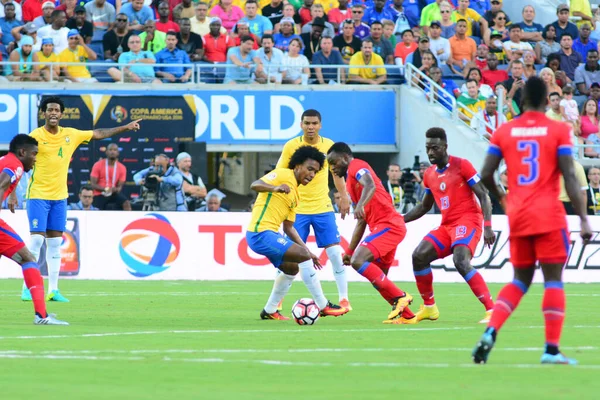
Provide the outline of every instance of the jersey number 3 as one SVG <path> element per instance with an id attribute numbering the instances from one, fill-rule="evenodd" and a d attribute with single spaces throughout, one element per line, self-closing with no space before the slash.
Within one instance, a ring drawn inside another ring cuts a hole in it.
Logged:
<path id="1" fill-rule="evenodd" d="M 532 184 L 538 179 L 540 170 L 539 167 L 539 144 L 537 141 L 525 140 L 517 141 L 517 149 L 521 152 L 527 152 L 528 154 L 522 158 L 522 164 L 526 165 L 529 170 L 527 175 L 523 174 L 518 174 L 518 184 L 524 186 Z"/>

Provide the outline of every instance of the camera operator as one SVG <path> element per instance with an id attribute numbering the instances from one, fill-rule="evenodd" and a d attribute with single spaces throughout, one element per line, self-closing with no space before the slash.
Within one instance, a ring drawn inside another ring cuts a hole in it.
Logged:
<path id="1" fill-rule="evenodd" d="M 392 203 L 397 211 L 400 211 L 402 206 L 403 191 L 400 183 L 400 179 L 402 175 L 402 172 L 398 164 L 393 163 L 388 166 L 386 173 L 389 180 L 383 181 L 383 185 L 390 195 L 392 199 Z"/>
<path id="2" fill-rule="evenodd" d="M 419 200 L 417 196 L 417 192 L 422 181 L 420 173 L 419 174 L 420 169 L 419 156 L 415 156 L 415 161 L 412 167 L 403 169 L 399 180 L 400 186 L 404 192 L 402 199 L 402 204 L 401 211 L 404 215 L 418 204 Z"/>
<path id="3" fill-rule="evenodd" d="M 182 186 L 188 210 L 192 211 L 195 210 L 201 206 L 201 201 L 207 196 L 207 190 L 201 178 L 191 172 L 192 160 L 191 155 L 186 152 L 181 152 L 176 158 L 176 164 L 183 178 L 183 186 Z"/>
<path id="4" fill-rule="evenodd" d="M 176 167 L 170 165 L 168 156 L 164 154 L 157 154 L 154 160 L 154 166 L 145 169 L 138 172 L 134 175 L 134 180 L 137 185 L 143 185 L 143 195 L 146 203 L 144 207 L 150 206 L 161 211 L 187 211 L 187 209 L 182 188 L 183 184 L 183 177 L 180 172 Z"/>

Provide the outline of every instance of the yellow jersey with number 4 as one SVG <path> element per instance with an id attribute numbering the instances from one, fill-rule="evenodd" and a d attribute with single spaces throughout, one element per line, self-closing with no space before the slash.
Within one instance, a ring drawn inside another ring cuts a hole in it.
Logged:
<path id="1" fill-rule="evenodd" d="M 29 134 L 38 141 L 38 153 L 36 162 L 33 168 L 31 177 L 29 183 L 27 198 L 31 199 L 54 200 L 62 200 L 68 198 L 67 177 L 71 158 L 74 152 L 80 144 L 89 142 L 92 139 L 93 131 L 84 131 L 71 128 L 59 127 L 59 132 L 56 134 L 49 133 L 44 127 L 39 127 Z"/>
<path id="2" fill-rule="evenodd" d="M 308 185 L 303 185 L 299 187 L 299 191 L 301 200 L 297 210 L 297 214 L 306 214 L 310 215 L 328 212 L 333 212 L 331 200 L 329 197 L 329 166 L 326 160 L 323 168 L 319 171 Z M 305 142 L 303 136 L 300 136 L 289 140 L 285 145 L 279 160 L 277 164 L 277 168 L 287 168 L 290 160 L 295 151 L 300 147 L 310 145 L 317 148 L 321 152 L 326 155 L 328 151 L 334 143 L 331 139 L 325 138 L 320 136 L 317 144 L 312 145 Z"/>
<path id="3" fill-rule="evenodd" d="M 284 184 L 288 185 L 291 189 L 289 194 L 282 193 L 264 192 L 259 193 L 252 211 L 252 218 L 247 230 L 253 232 L 262 232 L 268 230 L 278 232 L 281 225 L 286 219 L 294 223 L 299 199 L 298 185 L 293 170 L 286 168 L 277 168 L 261 178 L 263 182 L 276 186 Z"/>

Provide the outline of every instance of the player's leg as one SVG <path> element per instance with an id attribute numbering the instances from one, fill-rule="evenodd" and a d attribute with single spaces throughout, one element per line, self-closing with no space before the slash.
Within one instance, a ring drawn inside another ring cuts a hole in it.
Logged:
<path id="1" fill-rule="evenodd" d="M 403 309 L 402 313 L 399 318 L 385 320 L 384 323 L 389 324 L 414 324 L 419 323 L 415 315 L 408 306 Z M 377 265 L 387 277 L 392 264 L 394 262 L 395 256 L 396 251 L 394 250 L 383 256 L 373 261 L 373 263 Z M 393 302 L 389 304 L 393 306 Z"/>
<path id="2" fill-rule="evenodd" d="M 290 318 L 283 316 L 278 309 L 279 304 L 288 292 L 298 272 L 298 263 L 282 262 L 279 266 L 274 282 L 273 288 L 268 300 L 260 316 L 263 319 L 290 320 Z"/>
<path id="3" fill-rule="evenodd" d="M 30 229 L 31 236 L 29 248 L 37 264 L 39 261 L 41 249 L 44 243 L 45 239 L 48 215 L 50 211 L 50 206 L 47 201 L 38 199 L 31 199 L 27 201 L 26 206 Z M 24 281 L 21 298 L 24 301 L 32 301 L 32 297 L 26 283 Z"/>
<path id="4" fill-rule="evenodd" d="M 49 282 L 47 300 L 51 301 L 66 302 L 70 301 L 62 295 L 59 290 L 58 285 L 61 263 L 61 257 L 60 248 L 62 241 L 62 236 L 66 226 L 66 217 L 67 205 L 66 200 L 51 201 L 51 208 L 48 217 L 48 222 L 46 234 L 46 260 L 48 267 L 48 278 Z"/>

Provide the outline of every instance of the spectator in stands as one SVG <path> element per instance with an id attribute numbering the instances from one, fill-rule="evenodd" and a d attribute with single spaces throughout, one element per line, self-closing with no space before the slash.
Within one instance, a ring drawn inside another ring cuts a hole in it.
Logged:
<path id="1" fill-rule="evenodd" d="M 376 21 L 371 24 L 371 34 L 368 38 L 373 42 L 373 50 L 376 54 L 380 55 L 386 64 L 393 65 L 394 63 L 394 49 L 391 44 L 387 39 L 383 38 L 383 25 L 380 21 Z M 427 36 L 423 36 L 420 40 L 426 39 L 427 45 L 427 50 L 429 47 L 429 39 Z"/>
<path id="2" fill-rule="evenodd" d="M 221 206 L 221 198 L 216 194 L 212 194 L 207 197 L 206 201 L 206 205 L 195 210 L 198 212 L 227 212 L 228 210 L 222 207 Z"/>
<path id="3" fill-rule="evenodd" d="M 529 50 L 523 54 L 524 72 L 525 78 L 528 79 L 533 76 L 537 76 L 537 71 L 535 65 L 535 55 L 533 51 Z"/>
<path id="4" fill-rule="evenodd" d="M 426 35 L 428 32 L 428 28 L 432 21 L 441 20 L 442 18 L 440 5 L 445 0 L 434 0 L 436 1 L 431 3 L 422 9 L 421 14 L 420 25 L 423 29 Z"/>
<path id="5" fill-rule="evenodd" d="M 255 83 L 254 74 L 255 77 L 264 78 L 264 76 L 261 62 L 255 50 L 253 50 L 254 39 L 250 36 L 242 36 L 240 46 L 228 48 L 227 57 L 228 64 L 233 64 L 237 67 L 226 69 L 224 83 L 227 84 L 251 84 Z"/>
<path id="6" fill-rule="evenodd" d="M 342 28 L 342 33 L 333 39 L 333 46 L 339 50 L 343 58 L 344 64 L 348 64 L 352 56 L 357 52 L 361 50 L 362 45 L 362 41 L 358 37 L 354 35 L 355 29 L 354 22 L 348 19 L 343 21 Z M 415 50 L 417 46 L 413 43 L 413 47 Z M 411 33 L 412 36 L 412 30 Z"/>
<path id="7" fill-rule="evenodd" d="M 497 29 L 496 22 L 495 18 L 499 12 L 505 12 L 502 10 L 503 4 L 503 0 L 491 0 L 491 7 L 483 16 L 486 20 L 488 22 L 488 26 L 491 28 Z M 511 21 L 507 14 L 505 14 L 506 20 L 506 25 L 510 24 Z"/>
<path id="8" fill-rule="evenodd" d="M 383 186 L 390 195 L 394 207 L 398 212 L 401 208 L 402 204 L 403 191 L 401 185 L 400 179 L 402 175 L 401 169 L 399 165 L 395 163 L 391 163 L 388 167 L 386 173 L 388 179 L 382 181 Z"/>
<path id="9" fill-rule="evenodd" d="M 33 48 L 32 52 L 36 53 L 41 50 L 41 38 L 37 34 L 38 28 L 31 21 L 23 25 L 13 28 L 11 32 L 18 47 L 22 46 L 21 45 L 21 40 L 24 35 L 30 36 L 34 41 Z"/>
<path id="10" fill-rule="evenodd" d="M 284 17 L 279 23 L 280 27 L 280 32 L 273 35 L 273 38 L 275 42 L 275 47 L 283 52 L 287 52 L 290 41 L 295 38 L 300 38 L 300 36 L 294 33 L 294 26 L 295 24 L 293 19 L 288 17 Z"/>
<path id="11" fill-rule="evenodd" d="M 561 50 L 557 53 L 560 57 L 560 69 L 564 72 L 571 82 L 574 78 L 575 69 L 579 66 L 580 63 L 583 63 L 583 57 L 578 52 L 574 51 L 572 47 L 573 43 L 573 38 L 570 33 L 564 33 L 561 38 L 560 45 L 561 43 Z"/>
<path id="12" fill-rule="evenodd" d="M 250 32 L 248 23 L 242 21 L 238 22 L 234 28 L 233 32 L 236 36 L 234 39 L 234 45 L 238 47 L 241 43 L 241 37 L 246 36 L 251 36 L 254 40 L 253 46 L 253 50 L 258 50 L 259 46 L 260 39 L 255 35 Z"/>
<path id="13" fill-rule="evenodd" d="M 207 195 L 207 191 L 203 181 L 200 177 L 191 172 L 192 160 L 191 155 L 185 151 L 177 155 L 176 160 L 176 165 L 183 178 L 183 184 L 182 188 L 185 196 L 186 196 L 185 200 L 187 205 L 188 210 L 196 210 L 200 205 L 201 200 Z"/>
<path id="14" fill-rule="evenodd" d="M 187 211 L 187 207 L 182 187 L 183 183 L 183 177 L 177 168 L 170 165 L 169 158 L 166 154 L 157 154 L 154 159 L 154 166 L 142 170 L 134 174 L 133 181 L 140 186 L 145 184 L 148 178 L 152 178 L 158 183 L 157 206 L 160 211 Z M 158 176 L 155 171 L 158 167 L 164 172 L 162 176 Z"/>
<path id="15" fill-rule="evenodd" d="M 590 89 L 593 82 L 600 82 L 600 74 L 599 55 L 597 49 L 590 49 L 587 54 L 587 59 L 586 64 L 578 66 L 575 71 L 575 75 L 574 82 L 580 94 L 588 96 L 590 95 Z"/>
<path id="16" fill-rule="evenodd" d="M 521 41 L 522 37 L 522 31 L 520 25 L 515 24 L 509 26 L 509 34 L 510 40 L 503 43 L 504 50 L 509 60 L 521 59 L 526 51 L 533 51 L 532 46 L 527 42 Z"/>
<path id="17" fill-rule="evenodd" d="M 128 42 L 130 36 L 133 35 L 133 31 L 128 30 L 128 20 L 127 15 L 123 13 L 119 13 L 116 17 L 115 28 L 106 32 L 103 38 L 104 60 L 111 60 L 117 63 L 121 54 L 129 51 Z"/>
<path id="18" fill-rule="evenodd" d="M 544 67 L 549 67 L 555 73 L 556 82 L 561 88 L 568 83 L 569 80 L 564 71 L 560 70 L 560 66 L 561 58 L 558 53 L 553 53 L 547 56 L 547 61 Z"/>
<path id="19" fill-rule="evenodd" d="M 440 104 L 450 111 L 454 110 L 452 100 L 460 95 L 460 91 L 452 79 L 443 79 L 442 70 L 438 67 L 434 66 L 429 69 L 429 77 L 447 93 L 445 93 L 440 91 L 436 88 L 427 83 L 424 89 L 425 93 L 428 98 L 433 95 Z"/>
<path id="20" fill-rule="evenodd" d="M 493 95 L 485 99 L 485 108 L 476 114 L 469 125 L 482 136 L 489 140 L 494 133 L 498 128 L 498 127 L 507 122 L 506 117 L 502 114 L 498 114 L 497 109 L 497 98 Z"/>
<path id="21" fill-rule="evenodd" d="M 86 19 L 93 24 L 94 32 L 94 41 L 98 40 L 102 40 L 104 35 L 110 30 L 114 28 L 116 16 L 116 10 L 114 6 L 105 0 L 92 0 L 85 4 Z"/>
<path id="22" fill-rule="evenodd" d="M 211 63 L 225 63 L 227 60 L 227 53 L 229 48 L 234 46 L 234 42 L 228 35 L 221 33 L 221 20 L 215 17 L 211 19 L 210 25 L 210 33 L 202 37 L 202 43 L 204 50 L 203 61 Z M 182 35 L 184 30 L 182 24 Z"/>
<path id="23" fill-rule="evenodd" d="M 593 16 L 590 1 L 588 0 L 570 0 L 570 10 L 571 16 L 582 18 L 577 24 L 580 28 L 586 23 L 590 26 L 594 26 L 593 20 Z"/>
<path id="24" fill-rule="evenodd" d="M 261 12 L 263 16 L 268 18 L 273 26 L 279 23 L 283 16 L 283 0 L 271 0 L 270 3 L 263 7 Z M 240 18 L 244 16 L 242 15 Z M 231 0 L 226 0 L 229 1 Z"/>
<path id="25" fill-rule="evenodd" d="M 365 39 L 362 44 L 361 51 L 353 55 L 349 64 L 350 66 L 348 83 L 377 85 L 385 83 L 387 79 L 387 72 L 385 68 L 383 68 L 384 64 L 383 59 L 378 55 L 373 53 L 373 42 L 369 39 Z M 356 66 L 371 66 L 374 68 L 356 68 Z"/>
<path id="26" fill-rule="evenodd" d="M 494 33 L 501 35 L 500 40 L 504 41 L 509 39 L 509 30 L 507 26 L 507 15 L 503 11 L 499 11 L 494 18 L 494 23 L 493 28 L 487 31 L 484 37 L 484 41 L 488 46 L 492 47 L 491 40 L 492 42 L 492 33 Z"/>
<path id="27" fill-rule="evenodd" d="M 482 83 L 486 84 L 494 88 L 498 82 L 501 82 L 509 79 L 508 73 L 504 70 L 500 70 L 497 68 L 498 64 L 498 60 L 496 54 L 492 53 L 488 53 L 487 60 L 487 69 L 482 70 Z"/>
<path id="28" fill-rule="evenodd" d="M 479 93 L 477 80 L 472 79 L 468 79 L 466 83 L 467 93 L 462 93 L 458 98 L 458 105 L 460 113 L 459 116 L 465 122 L 469 123 L 475 114 L 485 108 L 485 102 L 486 98 Z"/>
<path id="29" fill-rule="evenodd" d="M 545 67 L 540 72 L 540 77 L 545 83 L 547 87 L 549 93 L 557 92 L 562 97 L 562 91 L 561 86 L 557 85 L 555 75 L 552 69 Z"/>
<path id="30" fill-rule="evenodd" d="M 240 19 L 240 21 L 247 21 L 250 27 L 250 32 L 254 34 L 259 38 L 266 34 L 273 34 L 273 26 L 270 20 L 263 16 L 257 14 L 258 9 L 258 5 L 256 0 L 247 0 L 245 6 L 246 17 Z"/>
<path id="31" fill-rule="evenodd" d="M 77 0 L 64 0 L 61 4 L 56 7 L 57 10 L 65 11 L 68 20 L 69 19 L 73 17 L 74 17 L 75 9 L 75 8 L 78 4 Z"/>
<path id="32" fill-rule="evenodd" d="M 600 122 L 598 112 L 598 105 L 593 99 L 589 99 L 584 102 L 582 109 L 580 120 L 580 138 L 584 140 L 586 144 L 593 144 L 598 145 L 598 135 L 600 130 L 599 126 Z M 598 148 L 586 148 L 584 151 L 585 157 L 600 158 L 600 153 Z"/>
<path id="33" fill-rule="evenodd" d="M 23 22 L 32 22 L 36 18 L 43 15 L 42 7 L 45 1 L 46 0 L 29 0 L 25 1 L 22 7 L 22 18 Z"/>
<path id="34" fill-rule="evenodd" d="M 7 52 L 10 53 L 16 46 L 16 42 L 11 32 L 13 28 L 23 25 L 22 21 L 16 18 L 15 9 L 15 3 L 9 2 L 4 4 L 4 17 L 0 18 L 0 22 L 1 38 L 2 43 L 6 48 Z"/>
<path id="35" fill-rule="evenodd" d="M 317 52 L 313 55 L 312 64 L 316 68 L 314 68 L 316 80 L 319 84 L 327 84 L 332 81 L 337 83 L 338 79 L 338 70 L 335 68 L 324 68 L 316 67 L 318 65 L 339 65 L 343 64 L 342 56 L 338 50 L 333 48 L 333 41 L 331 37 L 323 36 L 321 39 L 321 50 Z M 340 82 L 345 82 L 345 70 L 340 68 Z"/>
<path id="36" fill-rule="evenodd" d="M 441 36 L 447 39 L 454 37 L 456 30 L 456 23 L 453 21 L 452 16 L 453 9 L 449 2 L 445 1 L 441 3 L 440 8 L 441 19 L 439 19 L 442 31 Z"/>
<path id="37" fill-rule="evenodd" d="M 588 171 L 589 189 L 586 193 L 587 197 L 588 215 L 600 215 L 600 168 L 596 167 L 591 167 Z"/>
<path id="38" fill-rule="evenodd" d="M 179 32 L 180 28 L 178 24 L 170 19 L 170 10 L 168 2 L 164 1 L 158 4 L 158 11 L 159 19 L 156 23 L 156 30 L 165 33 L 165 34 L 170 31 Z"/>
<path id="39" fill-rule="evenodd" d="M 474 60 L 477 50 L 477 46 L 474 40 L 466 36 L 467 23 L 463 18 L 457 22 L 456 31 L 456 35 L 449 39 L 452 54 L 448 61 L 448 65 L 455 74 L 460 74 L 460 71 L 470 62 Z"/>
<path id="40" fill-rule="evenodd" d="M 588 98 L 593 99 L 597 102 L 600 102 L 600 83 L 598 82 L 593 82 L 590 88 L 590 94 Z"/>
<path id="41" fill-rule="evenodd" d="M 300 36 L 300 42 L 304 44 L 304 49 L 303 53 L 310 62 L 314 53 L 320 50 L 320 41 L 321 37 L 324 33 L 325 29 L 325 21 L 319 17 L 314 19 L 311 23 L 311 31 L 307 33 L 302 33 Z"/>
<path id="42" fill-rule="evenodd" d="M 283 66 L 282 70 L 286 73 L 282 83 L 297 84 L 301 84 L 303 81 L 303 74 L 306 81 L 310 75 L 309 61 L 305 55 L 299 54 L 302 44 L 300 39 L 293 39 L 290 43 L 288 53 L 284 55 L 283 62 Z"/>
<path id="43" fill-rule="evenodd" d="M 413 64 L 416 68 L 421 68 L 422 64 L 422 55 L 426 52 L 430 52 L 430 42 L 428 36 L 422 36 L 419 40 L 418 46 L 416 50 L 408 55 L 406 58 L 406 64 Z M 434 62 L 437 66 L 437 61 L 434 54 Z M 425 68 L 424 71 L 428 70 L 428 68 Z"/>
<path id="44" fill-rule="evenodd" d="M 239 6 L 231 4 L 234 2 L 231 0 L 220 0 L 218 4 L 214 6 L 210 12 L 210 17 L 219 17 L 222 21 L 223 28 L 224 28 L 229 32 L 231 32 L 240 19 L 244 18 L 244 12 Z M 283 3 L 280 3 L 282 9 Z M 266 6 L 265 8 L 273 6 Z"/>
<path id="45" fill-rule="evenodd" d="M 293 5 L 289 3 L 285 4 L 284 3 L 283 12 L 283 17 L 288 17 L 293 19 L 295 23 L 295 28 L 294 33 L 298 34 L 302 33 L 300 32 L 301 24 L 301 19 L 299 15 L 295 12 L 295 9 Z M 280 29 L 280 23 L 278 23 L 274 28 L 274 32 L 278 33 Z"/>
<path id="46" fill-rule="evenodd" d="M 128 44 L 130 51 L 122 53 L 117 61 L 123 70 L 113 67 L 108 69 L 108 73 L 117 83 L 123 78 L 123 82 L 142 83 L 163 83 L 155 78 L 154 65 L 156 61 L 154 54 L 149 51 L 145 51 L 141 49 L 141 40 L 139 36 L 134 34 L 129 37 Z"/>
<path id="47" fill-rule="evenodd" d="M 58 55 L 54 53 L 54 47 L 53 43 L 52 38 L 43 38 L 42 41 L 42 49 L 37 54 L 39 62 L 56 63 L 58 62 Z M 43 64 L 39 66 L 41 76 L 42 76 L 45 81 L 57 81 L 59 78 L 60 69 L 57 65 L 53 65 L 52 72 L 49 64 Z"/>
<path id="48" fill-rule="evenodd" d="M 565 86 L 563 90 L 563 98 L 560 103 L 561 111 L 562 116 L 565 121 L 569 121 L 578 124 L 579 122 L 579 114 L 578 107 L 576 102 L 573 98 L 574 92 L 574 88 L 570 86 Z"/>
<path id="49" fill-rule="evenodd" d="M 75 203 L 70 203 L 68 209 L 71 210 L 81 210 L 94 211 L 99 210 L 97 207 L 93 206 L 94 196 L 93 194 L 94 192 L 91 185 L 85 185 L 81 186 L 79 193 L 79 202 Z"/>
<path id="50" fill-rule="evenodd" d="M 395 25 L 393 21 L 389 20 L 384 20 L 382 21 L 383 29 L 383 38 L 384 38 L 390 42 L 392 46 L 392 49 L 394 49 L 397 42 L 397 39 L 394 33 Z"/>
<path id="51" fill-rule="evenodd" d="M 370 30 L 369 26 L 362 22 L 362 18 L 364 14 L 364 7 L 361 5 L 352 5 L 352 19 L 354 22 L 355 31 L 354 35 L 356 35 L 359 39 L 363 40 L 365 38 L 370 35 Z"/>
<path id="52" fill-rule="evenodd" d="M 451 49 L 449 40 L 441 37 L 441 25 L 439 21 L 434 21 L 430 24 L 429 35 L 429 48 L 433 53 L 436 57 L 439 63 L 446 64 L 450 58 L 451 54 Z"/>
<path id="53" fill-rule="evenodd" d="M 18 64 L 13 64 L 5 68 L 7 78 L 11 81 L 39 81 L 40 79 L 39 66 L 35 66 L 30 63 L 39 61 L 37 54 L 32 51 L 33 47 L 33 38 L 26 35 L 22 37 L 21 46 L 11 52 L 8 61 L 13 62 L 18 62 Z"/>
<path id="54" fill-rule="evenodd" d="M 55 9 L 55 4 L 51 1 L 45 1 L 42 5 L 42 14 L 34 19 L 33 23 L 38 29 L 44 26 L 51 24 L 52 22 L 51 14 Z"/>
<path id="55" fill-rule="evenodd" d="M 521 89 L 524 85 L 524 81 L 520 80 L 517 84 L 513 85 L 513 90 L 509 91 L 507 87 L 505 82 L 501 82 L 496 85 L 495 89 L 497 98 L 503 97 L 503 108 L 502 112 L 505 117 L 509 121 L 516 117 L 520 114 L 520 110 L 518 105 L 512 96 L 514 96 L 515 88 Z"/>
<path id="56" fill-rule="evenodd" d="M 281 83 L 285 75 L 285 72 L 281 66 L 283 63 L 284 53 L 280 50 L 274 47 L 274 42 L 273 35 L 263 35 L 261 42 L 262 46 L 257 51 L 257 55 L 261 61 L 264 70 L 265 78 L 256 80 L 259 82 L 264 83 L 268 83 L 267 78 L 270 83 Z M 281 80 L 277 78 L 281 76 Z"/>
<path id="57" fill-rule="evenodd" d="M 42 38 L 49 37 L 53 39 L 54 49 L 55 54 L 59 54 L 68 47 L 68 41 L 67 36 L 69 32 L 69 29 L 65 27 L 66 21 L 67 21 L 65 12 L 60 10 L 54 10 L 52 14 L 52 24 L 44 26 L 38 30 L 38 35 Z"/>
<path id="58" fill-rule="evenodd" d="M 483 70 L 487 68 L 487 57 L 489 53 L 489 48 L 486 44 L 481 44 L 477 46 L 477 50 L 476 55 L 472 63 L 468 64 L 467 67 L 469 68 L 476 67 L 480 69 L 481 70 Z"/>
<path id="59" fill-rule="evenodd" d="M 118 161 L 119 155 L 119 146 L 115 143 L 110 143 L 106 148 L 106 159 L 99 160 L 93 166 L 90 174 L 91 188 L 93 191 L 93 205 L 100 210 L 120 210 L 131 211 L 131 205 L 129 200 L 122 194 L 122 189 L 126 181 L 127 170 L 125 166 Z"/>
<path id="60" fill-rule="evenodd" d="M 90 44 L 92 40 L 94 33 L 94 27 L 92 23 L 86 20 L 86 10 L 83 6 L 79 5 L 74 8 L 74 16 L 67 21 L 66 26 L 68 28 L 71 30 L 76 29 L 79 33 L 83 40 L 85 44 Z"/>
<path id="61" fill-rule="evenodd" d="M 543 40 L 538 42 L 535 49 L 536 55 L 536 59 L 540 61 L 543 65 L 547 62 L 547 58 L 550 54 L 560 52 L 560 43 L 556 41 L 556 29 L 552 24 L 545 26 L 542 36 Z"/>
<path id="62" fill-rule="evenodd" d="M 395 60 L 397 65 L 403 65 L 407 63 L 407 57 L 411 54 L 418 50 L 418 46 L 414 39 L 414 35 L 413 31 L 409 29 L 402 32 L 402 42 L 398 43 L 395 48 L 394 54 Z"/>
<path id="63" fill-rule="evenodd" d="M 311 21 L 313 17 L 311 15 L 311 7 L 314 3 L 314 0 L 304 0 L 301 7 L 298 9 L 298 13 L 301 20 L 299 24 L 304 25 Z"/>
<path id="64" fill-rule="evenodd" d="M 403 5 L 404 0 L 393 0 L 392 3 L 387 6 L 393 17 L 391 21 L 394 23 L 394 27 L 393 34 L 398 36 L 407 29 L 411 29 L 411 24 L 409 18 L 405 12 Z"/>
<path id="65" fill-rule="evenodd" d="M 545 28 L 540 24 L 534 22 L 535 16 L 535 11 L 534 7 L 530 5 L 526 5 L 523 9 L 522 13 L 523 21 L 518 23 L 522 31 L 521 40 L 526 41 L 534 48 L 536 47 L 537 43 L 543 40 L 542 33 Z"/>
<path id="66" fill-rule="evenodd" d="M 348 0 L 339 0 L 338 3 L 339 4 L 337 8 L 333 8 L 328 12 L 327 17 L 329 21 L 332 25 L 336 33 L 339 32 L 341 33 L 344 21 L 352 18 L 352 12 L 350 8 L 348 8 Z"/>
<path id="67" fill-rule="evenodd" d="M 312 27 L 317 20 L 322 21 L 324 25 L 324 35 L 333 37 L 335 35 L 335 31 L 334 27 L 330 23 L 325 20 L 324 7 L 320 4 L 313 4 L 311 7 L 311 12 L 312 20 L 303 26 L 301 30 L 302 33 L 309 33 L 312 31 Z"/>
<path id="68" fill-rule="evenodd" d="M 519 60 L 514 60 L 511 66 L 511 77 L 503 83 L 509 92 L 508 97 L 510 99 L 514 99 L 517 105 L 521 106 L 521 99 L 522 91 L 525 82 L 524 77 L 524 67 L 523 62 Z"/>
<path id="69" fill-rule="evenodd" d="M 598 50 L 598 43 L 595 41 L 590 39 L 591 29 L 590 25 L 587 23 L 583 23 L 580 28 L 579 37 L 573 41 L 572 49 L 580 54 L 584 63 L 587 57 L 588 51 L 593 50 Z"/>
<path id="70" fill-rule="evenodd" d="M 563 118 L 560 109 L 561 93 L 557 92 L 550 92 L 548 97 L 550 106 L 546 112 L 545 115 L 549 118 L 553 120 L 559 121 L 563 121 Z"/>
<path id="71" fill-rule="evenodd" d="M 144 4 L 144 0 L 132 0 L 121 7 L 120 12 L 125 14 L 128 18 L 129 22 L 129 30 L 132 30 L 135 34 L 142 32 L 144 28 L 144 24 L 149 20 L 154 20 L 154 13 L 150 7 Z"/>
<path id="72" fill-rule="evenodd" d="M 479 94 L 486 98 L 494 95 L 494 89 L 490 86 L 482 82 L 482 71 L 478 68 L 474 67 L 474 68 L 469 69 L 466 78 L 468 80 L 474 80 L 477 82 Z M 466 83 L 461 86 L 461 93 L 464 94 L 468 93 L 468 89 Z"/>
<path id="73" fill-rule="evenodd" d="M 202 37 L 210 33 L 210 28 L 209 26 L 211 18 L 207 18 L 208 10 L 208 5 L 202 1 L 197 4 L 195 10 L 195 18 L 190 18 L 191 27 L 191 31 Z M 227 32 L 223 27 L 223 33 Z M 180 26 L 182 21 L 179 21 Z"/>
<path id="74" fill-rule="evenodd" d="M 203 37 L 194 32 L 191 31 L 191 25 L 190 20 L 186 18 L 182 18 L 179 22 L 180 28 L 180 32 L 177 33 L 177 41 L 178 39 L 177 47 L 187 53 L 192 62 L 208 61 L 205 57 L 205 45 Z M 224 34 L 224 30 L 218 22 L 219 27 L 218 33 Z M 214 39 L 212 43 L 210 43 L 212 49 L 216 44 L 216 39 Z M 207 35 L 211 35 L 212 29 Z M 223 58 L 222 63 L 226 60 Z"/>
<path id="75" fill-rule="evenodd" d="M 471 8 L 469 8 L 470 4 L 470 0 L 458 0 L 458 8 L 454 11 L 453 15 L 453 19 L 457 20 L 464 19 L 467 21 L 467 28 L 466 35 L 470 37 L 475 35 L 473 33 L 477 31 L 473 29 L 473 23 L 478 23 L 480 27 L 479 31 L 482 38 L 489 28 L 488 23 L 481 15 Z"/>
<path id="76" fill-rule="evenodd" d="M 160 51 L 155 55 L 157 64 L 188 64 L 191 62 L 187 52 L 177 48 L 178 41 L 176 32 L 171 31 L 166 34 L 166 47 Z M 188 68 L 181 66 L 162 67 L 156 69 L 156 76 L 162 79 L 164 83 L 189 83 L 193 72 L 192 68 Z"/>
<path id="77" fill-rule="evenodd" d="M 173 13 L 173 20 L 178 23 L 182 18 L 186 18 L 190 19 L 194 17 L 195 13 L 194 5 L 192 4 L 192 0 L 181 0 L 183 1 L 173 8 L 172 15 Z"/>
<path id="78" fill-rule="evenodd" d="M 506 56 L 503 45 L 502 38 L 502 34 L 495 30 L 490 31 L 490 39 L 488 43 L 489 48 L 489 52 L 496 54 L 497 58 L 498 58 L 499 62 L 504 63 Z"/>
<path id="79" fill-rule="evenodd" d="M 362 20 L 367 24 L 371 26 L 374 21 L 380 22 L 384 19 L 392 20 L 394 19 L 394 15 L 389 8 L 386 8 L 386 0 L 374 0 L 373 5 L 366 8 Z"/>
<path id="80" fill-rule="evenodd" d="M 147 50 L 152 52 L 155 54 L 165 48 L 166 44 L 166 34 L 156 29 L 156 24 L 154 20 L 148 20 L 144 25 L 144 31 L 139 36 L 142 42 L 142 50 Z"/>
<path id="81" fill-rule="evenodd" d="M 95 61 L 97 57 L 96 53 L 91 49 L 88 46 L 80 35 L 77 29 L 71 29 L 68 34 L 68 48 L 62 51 L 58 56 L 60 63 L 84 63 L 88 61 Z M 92 77 L 85 65 L 74 65 L 76 66 L 63 65 L 61 68 L 61 72 L 65 79 L 64 81 L 82 83 L 92 83 L 97 82 L 97 79 Z"/>
<path id="82" fill-rule="evenodd" d="M 579 34 L 577 26 L 569 21 L 570 13 L 570 7 L 566 4 L 560 4 L 557 8 L 557 12 L 558 20 L 552 23 L 556 31 L 556 37 L 560 40 L 564 33 L 569 33 L 573 39 L 577 38 Z"/>

